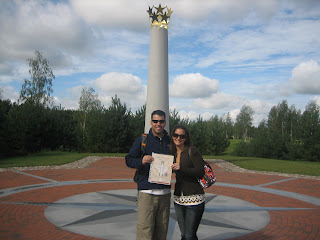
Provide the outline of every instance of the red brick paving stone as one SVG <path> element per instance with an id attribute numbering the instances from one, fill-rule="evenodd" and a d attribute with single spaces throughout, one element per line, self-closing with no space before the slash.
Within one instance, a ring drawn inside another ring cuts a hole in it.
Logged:
<path id="1" fill-rule="evenodd" d="M 93 192 L 113 190 L 124 189 L 135 189 L 136 184 L 132 182 L 119 182 L 117 183 L 95 183 L 76 185 L 71 185 L 52 187 L 45 188 L 18 193 L 7 196 L 0 198 L 0 202 L 45 202 L 52 203 L 64 198 L 80 194 L 88 193 Z"/>
<path id="2" fill-rule="evenodd" d="M 45 218 L 44 213 L 46 206 L 41 206 L 24 204 L 22 205 L 0 203 L 0 215 L 2 219 L 2 223 L 0 226 L 0 239 L 26 239 L 24 240 L 33 239 L 87 239 L 93 240 L 99 238 L 95 238 L 81 235 L 66 231 L 52 224 Z M 94 183 L 92 184 L 82 184 L 79 188 L 79 185 L 63 186 L 54 187 L 58 191 L 51 191 L 54 189 L 52 188 L 39 189 L 15 194 L 1 198 L 2 202 L 50 202 L 54 202 L 60 199 L 78 194 L 90 192 L 120 189 L 132 189 L 135 185 L 135 183 L 117 183 L 116 185 L 111 183 Z"/>
<path id="3" fill-rule="evenodd" d="M 11 214 L 11 219 L 17 221 L 10 221 L 0 225 L 0 235 L 1 239 L 11 240 L 22 239 L 26 240 L 37 239 L 85 239 L 95 240 L 96 238 L 85 236 L 67 231 L 60 228 L 52 224 L 45 218 L 44 213 L 45 207 L 41 206 L 23 205 L 16 205 L 17 208 L 21 208 L 25 209 L 23 212 L 25 221 L 21 222 L 18 218 L 14 218 L 18 216 Z M 6 232 L 6 234 L 2 236 L 3 228 Z"/>
<path id="4" fill-rule="evenodd" d="M 262 174 L 243 173 L 233 172 L 228 172 L 214 164 L 210 163 L 214 170 L 218 182 L 220 181 L 224 183 L 232 183 L 248 185 L 254 186 L 292 178 L 292 177 Z M 285 181 L 283 182 L 270 185 L 262 186 L 265 187 L 280 190 L 299 193 L 315 197 L 320 198 L 320 180 L 313 179 L 297 178 L 297 179 Z"/>
<path id="5" fill-rule="evenodd" d="M 132 179 L 136 170 L 127 167 L 125 163 L 125 158 L 104 158 L 94 163 L 83 169 L 61 169 L 53 170 L 55 169 L 47 170 L 40 170 L 26 171 L 27 173 L 46 178 L 58 181 L 70 181 L 81 180 L 104 179 Z"/>
<path id="6" fill-rule="evenodd" d="M 287 197 L 274 194 L 261 192 L 252 190 L 234 188 L 232 187 L 223 187 L 215 185 L 209 188 L 204 192 L 211 193 L 226 196 L 232 197 L 246 201 L 247 201 L 262 207 L 279 207 L 302 208 L 313 208 L 320 209 L 320 207 L 315 205 L 298 200 Z"/>
<path id="7" fill-rule="evenodd" d="M 278 239 L 289 240 L 313 240 L 320 239 L 319 225 L 320 225 L 320 210 L 314 211 L 310 210 L 308 211 L 269 211 L 270 217 L 270 223 L 264 228 L 254 233 L 232 239 L 235 240 L 252 240 L 269 239 L 273 239 L 280 240 Z M 306 231 L 307 225 L 303 221 L 299 221 L 301 218 L 310 218 L 313 223 L 312 228 L 316 231 Z"/>
<path id="8" fill-rule="evenodd" d="M 11 171 L 8 171 L 4 172 L 0 172 L 0 189 L 4 189 L 22 186 L 25 185 L 31 185 L 36 184 L 47 183 L 47 181 L 35 178 L 31 176 L 29 176 Z"/>
<path id="9" fill-rule="evenodd" d="M 309 236 L 319 237 L 320 212 L 319 207 L 317 211 L 312 210 L 294 211 L 269 211 L 271 219 L 270 223 L 263 229 L 257 232 L 235 239 L 245 239 L 249 240 L 264 239 L 281 239 L 278 237 L 286 235 L 286 240 L 296 239 L 297 234 L 301 235 L 299 239 L 313 239 Z M 37 237 L 42 237 L 48 235 L 45 239 L 57 239 L 64 230 L 56 227 L 52 227 L 52 223 L 46 223 L 51 226 L 47 226 L 42 222 L 47 222 L 42 214 L 46 206 L 18 205 L 13 205 L 6 208 L 0 207 L 1 210 L 6 209 L 7 214 L 1 212 L 1 216 L 11 219 L 15 226 L 14 231 L 22 234 L 24 239 L 40 239 Z M 116 189 L 124 189 L 131 188 L 136 185 L 133 183 L 120 183 L 116 186 L 109 183 L 96 183 L 92 184 L 83 184 L 79 189 L 79 185 L 65 186 L 54 187 L 60 191 L 52 191 L 52 188 L 34 190 L 22 193 L 14 194 L 14 201 L 25 201 L 30 202 L 34 201 L 47 202 L 53 202 L 63 198 L 88 192 Z M 223 192 L 223 195 L 234 197 L 252 202 L 260 206 L 279 206 L 284 207 L 283 204 L 287 202 L 288 198 L 266 193 L 262 194 L 258 192 L 250 190 L 240 190 L 232 188 L 213 186 L 215 187 L 208 190 L 213 193 Z M 290 206 L 285 207 L 315 207 L 312 205 L 296 200 L 291 200 Z M 43 236 L 33 229 L 29 230 L 32 232 L 25 232 L 24 228 L 29 227 L 34 228 L 34 224 L 38 225 L 40 221 L 41 223 L 38 230 L 46 229 Z M 19 239 L 15 233 L 5 234 L 11 239 Z M 318 229 L 317 233 L 309 232 L 305 232 L 311 224 L 313 230 Z M 293 219 L 297 219 L 300 225 L 293 227 Z M 11 227 L 5 225 L 3 229 L 11 229 Z M 26 208 L 27 210 L 20 211 L 19 208 Z M 306 219 L 310 219 L 310 223 L 306 224 Z M 1 226 L 0 234 L 4 231 Z M 22 214 L 22 218 L 15 217 Z M 29 194 L 33 192 L 37 192 L 37 194 Z M 87 237 L 83 239 L 95 239 Z M 304 234 L 306 234 L 306 238 L 303 238 Z M 18 219 L 27 219 L 22 221 Z M 22 229 L 21 225 L 25 225 Z M 3 201 L 5 197 L 1 199 Z"/>
<path id="10" fill-rule="evenodd" d="M 103 158 L 100 160 L 93 163 L 86 167 L 89 168 L 118 168 L 115 166 L 118 166 L 118 163 L 122 163 L 126 168 L 128 168 L 125 163 L 125 158 L 120 158 L 122 157 L 116 158 L 112 158 L 113 157 L 109 158 Z"/>
<path id="11" fill-rule="evenodd" d="M 259 231 L 242 237 L 235 238 L 233 239 L 241 240 L 280 239 L 281 236 L 285 240 L 298 240 L 320 239 L 320 207 L 297 200 L 277 195 L 266 193 L 257 192 L 252 190 L 244 190 L 232 188 L 213 186 L 213 188 L 209 188 L 206 192 L 214 193 L 216 194 L 233 197 L 254 203 L 255 204 L 262 207 L 281 207 L 304 208 L 315 208 L 308 210 L 269 211 L 270 217 L 270 222 L 265 228 Z M 295 220 L 299 225 L 297 226 L 293 225 Z M 310 225 L 312 230 L 308 232 L 307 229 L 310 229 Z"/>
<path id="12" fill-rule="evenodd" d="M 294 199 L 268 193 L 258 192 L 253 190 L 239 189 L 231 187 L 223 187 L 215 185 L 205 191 L 207 192 L 242 199 L 263 207 L 282 207 L 315 208 L 311 210 L 269 211 L 270 217 L 270 221 L 268 225 L 259 231 L 240 237 L 233 239 L 242 240 L 261 240 L 266 239 L 289 240 L 298 240 L 320 239 L 320 207 Z M 0 231 L 0 239 L 47 239 L 70 239 L 74 240 L 95 239 L 95 238 L 85 236 L 69 232 L 55 226 L 46 220 L 44 213 L 46 206 L 24 205 L 15 205 L 0 203 L 0 214 L 1 218 Z M 28 171 L 44 177 L 62 181 L 73 180 L 95 179 L 118 178 L 131 179 L 135 170 L 127 168 L 123 158 L 107 158 L 90 165 L 86 169 L 56 170 Z M 125 183 L 97 183 L 63 186 L 51 187 L 23 192 L 14 194 L 1 198 L 0 201 L 25 202 L 54 202 L 60 199 L 78 194 L 97 191 L 102 191 L 114 189 L 136 189 L 136 184 L 132 182 Z M 224 171 L 220 168 L 215 168 L 218 179 L 222 182 L 255 185 L 286 179 L 286 177 L 282 177 L 269 175 L 241 173 L 232 173 Z M 314 185 L 304 189 L 303 184 L 310 185 L 309 181 L 299 179 L 297 185 L 297 191 L 306 193 L 311 191 L 318 187 L 318 183 L 310 182 Z M 290 186 L 290 181 L 272 185 L 277 189 L 287 190 L 295 192 L 295 185 Z"/>
<path id="13" fill-rule="evenodd" d="M 294 192 L 306 195 L 315 197 L 320 198 L 320 180 L 299 178 L 297 179 L 291 180 L 283 182 L 265 186 L 264 187 L 281 190 L 285 191 Z"/>
<path id="14" fill-rule="evenodd" d="M 216 176 L 218 182 L 228 183 L 237 184 L 241 184 L 245 185 L 254 186 L 268 183 L 281 180 L 287 179 L 290 177 L 288 177 L 273 175 L 256 174 L 250 173 L 230 172 L 214 172 Z"/>

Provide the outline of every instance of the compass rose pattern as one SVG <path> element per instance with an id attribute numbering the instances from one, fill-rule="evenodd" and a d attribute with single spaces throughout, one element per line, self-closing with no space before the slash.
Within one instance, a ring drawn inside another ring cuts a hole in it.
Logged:
<path id="1" fill-rule="evenodd" d="M 84 235 L 105 239 L 120 240 L 135 236 L 137 214 L 136 199 L 136 190 L 118 190 L 88 193 L 74 196 L 63 199 L 49 205 L 45 211 L 45 215 L 50 222 L 66 230 Z M 206 209 L 199 230 L 199 234 L 200 239 L 227 239 L 231 231 L 233 237 L 243 235 L 254 232 L 264 227 L 269 221 L 269 215 L 266 210 L 246 201 L 212 194 L 207 194 L 206 199 Z M 174 208 L 171 206 L 168 240 L 179 239 L 180 233 L 176 219 Z M 246 219 L 254 219 L 254 224 Z M 220 234 L 220 238 L 216 237 Z"/>

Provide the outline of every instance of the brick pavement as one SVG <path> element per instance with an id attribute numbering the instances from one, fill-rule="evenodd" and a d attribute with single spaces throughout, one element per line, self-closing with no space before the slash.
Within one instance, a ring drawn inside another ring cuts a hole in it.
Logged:
<path id="1" fill-rule="evenodd" d="M 71 232 L 57 226 L 48 221 L 44 213 L 46 208 L 52 203 L 64 198 L 79 194 L 101 191 L 127 189 L 135 189 L 136 185 L 131 180 L 135 170 L 127 168 L 123 158 L 104 158 L 83 169 L 36 170 L 19 172 L 9 171 L 0 173 L 0 214 L 1 218 L 0 231 L 0 239 L 8 240 L 21 239 L 29 240 L 34 239 L 70 239 L 74 240 L 89 239 L 100 239 Z M 261 207 L 307 208 L 303 210 L 278 211 L 268 210 L 270 221 L 264 228 L 252 233 L 231 239 L 261 240 L 266 239 L 289 240 L 313 240 L 320 239 L 320 199 L 316 204 L 300 200 L 290 196 L 280 195 L 275 192 L 265 192 L 254 186 L 261 186 L 267 190 L 277 190 L 305 195 L 316 198 L 320 198 L 320 180 L 298 178 L 294 179 L 282 176 L 246 173 L 228 172 L 212 164 L 218 179 L 217 184 L 205 191 L 209 193 L 240 199 L 254 204 Z M 69 183 L 69 181 L 79 181 L 68 185 L 55 185 L 55 181 L 59 183 Z M 103 179 L 117 179 L 122 181 L 98 182 Z M 37 202 L 44 204 L 37 205 L 27 204 Z M 83 180 L 89 180 L 93 182 L 82 183 Z M 248 186 L 247 190 L 237 186 Z"/>

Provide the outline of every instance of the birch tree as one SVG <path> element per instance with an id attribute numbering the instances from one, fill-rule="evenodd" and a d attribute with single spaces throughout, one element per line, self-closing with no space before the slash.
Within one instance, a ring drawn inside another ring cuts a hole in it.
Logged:
<path id="1" fill-rule="evenodd" d="M 20 92 L 20 101 L 24 102 L 28 101 L 34 104 L 39 104 L 44 106 L 52 103 L 52 99 L 51 94 L 53 93 L 52 84 L 52 80 L 56 78 L 53 73 L 51 68 L 49 67 L 49 63 L 47 59 L 43 57 L 41 53 L 37 49 L 35 52 L 35 59 L 31 58 L 27 59 L 30 69 L 29 68 L 30 79 L 25 79 Z"/>

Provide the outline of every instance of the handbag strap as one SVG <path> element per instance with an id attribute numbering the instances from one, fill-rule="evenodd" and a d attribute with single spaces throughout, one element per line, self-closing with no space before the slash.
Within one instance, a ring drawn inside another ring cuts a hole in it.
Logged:
<path id="1" fill-rule="evenodd" d="M 189 147 L 188 150 L 188 154 L 190 158 L 192 161 L 193 162 L 192 154 L 191 147 Z M 208 163 L 203 159 L 203 163 L 204 165 Z"/>
<path id="2" fill-rule="evenodd" d="M 188 154 L 192 162 L 192 163 L 194 167 L 194 158 L 193 160 L 192 154 L 191 147 L 188 147 Z"/>
<path id="3" fill-rule="evenodd" d="M 191 147 L 188 147 L 188 154 L 190 158 L 192 161 L 193 162 L 192 154 L 191 149 Z"/>

